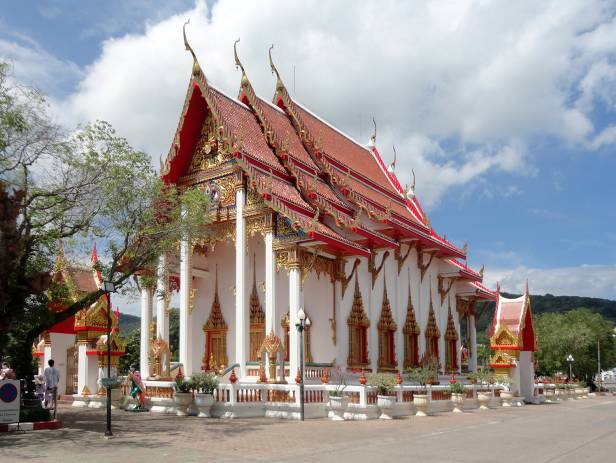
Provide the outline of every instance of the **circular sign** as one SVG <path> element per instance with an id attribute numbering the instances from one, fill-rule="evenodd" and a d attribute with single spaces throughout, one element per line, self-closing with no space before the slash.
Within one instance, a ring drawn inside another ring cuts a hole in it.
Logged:
<path id="1" fill-rule="evenodd" d="M 18 391 L 15 385 L 11 383 L 8 383 L 0 386 L 0 400 L 6 403 L 12 402 L 16 399 L 18 395 Z"/>

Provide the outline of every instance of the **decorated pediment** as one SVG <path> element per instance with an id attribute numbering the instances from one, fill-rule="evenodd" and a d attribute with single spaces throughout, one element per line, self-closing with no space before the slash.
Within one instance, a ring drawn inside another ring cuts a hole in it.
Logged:
<path id="1" fill-rule="evenodd" d="M 449 310 L 448 317 L 447 326 L 445 334 L 445 339 L 449 341 L 457 341 L 458 339 L 458 335 L 457 331 L 455 327 L 455 323 L 451 312 L 451 307 Z"/>
<path id="2" fill-rule="evenodd" d="M 429 309 L 429 313 L 425 333 L 425 338 L 440 338 L 440 330 L 439 330 L 434 311 L 431 296 L 430 298 Z"/>
<path id="3" fill-rule="evenodd" d="M 265 337 L 259 351 L 262 352 L 266 352 L 270 356 L 277 353 L 284 353 L 285 349 L 283 344 L 280 338 L 272 331 Z"/>
<path id="4" fill-rule="evenodd" d="M 347 324 L 351 326 L 359 326 L 366 327 L 370 326 L 370 321 L 366 314 L 363 306 L 363 302 L 361 294 L 359 287 L 358 279 L 356 273 L 355 284 L 355 288 L 353 304 L 351 311 L 347 320 Z"/>
<path id="5" fill-rule="evenodd" d="M 410 288 L 410 282 L 409 284 L 408 299 L 405 323 L 403 327 L 403 333 L 405 334 L 420 335 L 420 328 L 416 320 L 414 308 L 412 301 L 411 289 Z"/>
<path id="6" fill-rule="evenodd" d="M 218 292 L 218 287 L 217 268 L 216 270 L 216 276 L 215 285 L 214 300 L 213 300 L 209 317 L 206 323 L 203 328 L 204 331 L 226 331 L 228 328 L 223 316 L 221 309 Z"/>
<path id="7" fill-rule="evenodd" d="M 518 346 L 518 339 L 509 329 L 506 325 L 502 324 L 490 339 L 490 343 L 492 348 L 497 348 L 500 346 Z"/>
<path id="8" fill-rule="evenodd" d="M 393 317 L 389 301 L 388 299 L 386 285 L 384 285 L 383 299 L 380 318 L 379 319 L 377 327 L 379 331 L 397 331 L 397 325 Z"/>
<path id="9" fill-rule="evenodd" d="M 506 352 L 502 351 L 498 351 L 491 357 L 490 362 L 491 366 L 511 366 L 515 365 L 516 358 L 510 354 Z"/>

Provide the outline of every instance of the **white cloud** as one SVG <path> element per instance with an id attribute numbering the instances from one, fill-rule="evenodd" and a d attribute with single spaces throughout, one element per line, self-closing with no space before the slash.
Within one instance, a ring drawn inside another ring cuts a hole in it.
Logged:
<path id="1" fill-rule="evenodd" d="M 349 134 L 357 136 L 361 126 L 366 139 L 370 117 L 374 114 L 379 126 L 378 145 L 389 160 L 392 141 L 398 146 L 400 181 L 409 183 L 411 166 L 417 171 L 419 196 L 426 205 L 435 205 L 448 189 L 475 181 L 496 170 L 525 175 L 533 175 L 532 148 L 535 139 L 546 136 L 567 144 L 598 147 L 616 142 L 610 130 L 597 135 L 591 112 L 597 101 L 612 107 L 615 93 L 604 84 L 613 81 L 612 61 L 616 51 L 616 22 L 602 1 L 573 0 L 566 2 L 505 1 L 413 2 L 321 2 L 306 0 L 300 2 L 219 0 L 209 12 L 207 4 L 200 2 L 192 9 L 158 22 L 149 20 L 143 32 L 103 41 L 101 56 L 85 70 L 85 76 L 71 98 L 59 105 L 58 113 L 68 122 L 106 118 L 135 145 L 150 152 L 154 159 L 166 153 L 177 124 L 192 61 L 182 46 L 181 25 L 190 16 L 189 37 L 208 78 L 229 93 L 236 94 L 240 83 L 231 52 L 234 39 L 241 37 L 239 54 L 257 91 L 269 99 L 275 85 L 267 62 L 267 47 L 275 42 L 274 57 L 289 89 L 293 88 L 293 66 L 298 99 Z"/>
<path id="2" fill-rule="evenodd" d="M 537 294 L 570 295 L 616 299 L 616 265 L 601 266 L 597 265 L 583 265 L 575 267 L 567 267 L 547 269 L 529 268 L 523 266 L 507 269 L 492 268 L 486 271 L 484 280 L 488 287 L 495 288 L 497 280 L 500 283 L 502 291 L 513 293 L 522 293 L 528 277 L 530 293 Z"/>

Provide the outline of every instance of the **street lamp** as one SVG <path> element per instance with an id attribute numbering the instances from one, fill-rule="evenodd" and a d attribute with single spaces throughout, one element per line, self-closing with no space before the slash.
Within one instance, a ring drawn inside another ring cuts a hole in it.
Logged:
<path id="1" fill-rule="evenodd" d="M 116 292 L 115 284 L 110 281 L 103 281 L 103 291 L 105 292 L 107 299 L 107 377 L 106 386 L 107 398 L 107 411 L 105 437 L 108 438 L 112 436 L 111 423 L 111 370 L 110 368 L 111 360 L 111 304 L 110 293 Z"/>
<path id="2" fill-rule="evenodd" d="M 305 328 L 310 326 L 311 322 L 309 318 L 307 318 L 303 308 L 300 308 L 297 315 L 297 319 L 295 322 L 295 326 L 299 333 L 300 355 L 300 417 L 301 421 L 304 421 L 304 369 L 305 365 L 304 356 L 304 340 L 303 335 Z"/>
<path id="3" fill-rule="evenodd" d="M 569 354 L 566 359 L 566 360 L 569 364 L 569 381 L 571 381 L 572 377 L 572 364 L 574 361 L 573 355 Z"/>

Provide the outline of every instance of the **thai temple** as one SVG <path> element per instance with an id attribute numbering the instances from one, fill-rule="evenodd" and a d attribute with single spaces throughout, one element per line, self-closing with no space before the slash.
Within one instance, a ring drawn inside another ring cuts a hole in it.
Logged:
<path id="1" fill-rule="evenodd" d="M 300 338 L 295 325 L 299 313 L 306 314 L 303 348 L 307 378 L 318 378 L 325 367 L 341 366 L 352 372 L 396 372 L 432 359 L 443 375 L 477 370 L 475 318 L 477 305 L 496 299 L 496 293 L 482 285 L 483 270 L 477 271 L 466 266 L 467 248 L 456 245 L 434 230 L 415 193 L 415 184 L 403 188 L 396 176 L 396 162 L 386 166 L 377 147 L 376 125 L 367 145 L 354 140 L 291 97 L 269 53 L 275 88 L 272 98 L 258 97 L 235 49 L 235 61 L 241 73 L 237 97 L 230 96 L 210 84 L 184 34 L 185 44 L 193 59 L 186 96 L 168 156 L 161 163 L 161 176 L 165 183 L 179 186 L 183 190 L 196 188 L 209 195 L 212 221 L 205 239 L 184 238 L 175 254 L 160 256 L 155 287 L 141 286 L 141 371 L 144 378 L 168 379 L 168 351 L 169 335 L 168 312 L 172 292 L 178 291 L 180 316 L 179 359 L 184 375 L 213 370 L 227 375 L 232 369 L 240 382 L 293 382 L 300 365 Z M 147 332 L 155 311 L 157 323 L 154 343 Z"/>
<path id="2" fill-rule="evenodd" d="M 39 362 L 39 374 L 43 374 L 44 369 L 47 365 L 48 360 L 53 359 L 60 374 L 58 389 L 59 395 L 73 395 L 89 398 L 93 405 L 104 406 L 105 389 L 101 385 L 101 379 L 107 376 L 107 296 L 104 295 L 89 307 L 68 318 L 41 335 L 38 343 L 33 346 L 33 355 Z M 68 264 L 61 246 L 53 274 L 53 280 L 67 293 L 62 295 L 62 303 L 53 302 L 50 309 L 56 311 L 65 310 L 67 302 L 75 302 L 90 293 L 98 291 L 102 284 L 101 274 L 97 267 L 98 260 L 96 246 L 94 246 L 91 259 L 92 268 L 87 269 L 74 266 Z M 112 320 L 111 339 L 111 376 L 117 376 L 118 358 L 124 354 L 125 344 L 120 338 L 119 327 L 119 312 L 116 308 L 115 314 L 110 314 Z"/>

